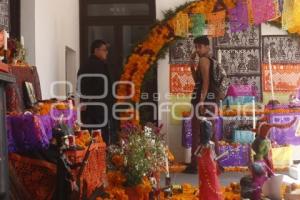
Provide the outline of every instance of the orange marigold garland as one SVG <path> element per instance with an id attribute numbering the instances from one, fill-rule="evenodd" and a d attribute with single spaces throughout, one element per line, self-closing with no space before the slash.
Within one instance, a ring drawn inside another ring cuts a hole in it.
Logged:
<path id="1" fill-rule="evenodd" d="M 185 13 L 181 12 L 177 14 L 176 20 L 174 26 L 173 24 L 174 31 L 176 36 L 185 37 L 187 36 L 189 29 L 189 25 L 190 21 L 189 17 L 187 13 Z"/>

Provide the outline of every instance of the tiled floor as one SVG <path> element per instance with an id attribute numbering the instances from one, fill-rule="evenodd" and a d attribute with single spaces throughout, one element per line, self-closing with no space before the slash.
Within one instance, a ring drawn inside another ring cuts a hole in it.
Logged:
<path id="1" fill-rule="evenodd" d="M 188 183 L 193 185 L 194 186 L 198 186 L 198 175 L 196 174 L 191 174 L 177 173 L 175 174 L 171 173 L 171 183 L 173 184 L 177 184 Z M 250 173 L 248 172 L 225 172 L 227 173 L 222 173 L 219 178 L 220 182 L 222 186 L 228 186 L 231 182 L 235 182 L 239 183 L 241 178 L 246 175 Z M 286 175 L 284 179 L 284 182 L 289 183 L 295 183 L 300 184 L 300 183 L 299 179 L 298 181 L 294 179 L 287 175 L 289 173 L 285 172 L 287 173 L 280 173 Z M 161 178 L 161 185 L 164 185 L 165 183 L 164 175 L 162 175 Z"/>
<path id="2" fill-rule="evenodd" d="M 172 184 L 176 184 L 189 183 L 195 186 L 199 185 L 198 184 L 198 175 L 196 174 L 191 174 L 178 173 L 174 174 L 171 174 L 171 180 Z M 226 186 L 230 184 L 232 182 L 238 182 L 239 184 L 240 179 L 248 173 L 236 172 L 227 172 L 220 175 L 220 182 L 222 186 Z M 164 176 L 162 176 L 161 183 L 163 186 L 164 182 Z"/>
<path id="3" fill-rule="evenodd" d="M 275 182 L 278 182 L 273 180 L 276 179 L 281 179 L 281 183 L 292 184 L 290 183 L 295 183 L 300 184 L 300 183 L 299 179 L 298 181 L 294 179 L 287 175 L 287 172 L 283 173 L 280 173 L 285 176 L 281 176 L 280 174 L 276 174 L 273 178 L 275 178 L 272 180 L 271 178 L 270 180 L 274 181 L 271 187 L 273 189 L 271 190 L 266 190 L 265 196 L 266 195 L 271 195 L 270 199 L 266 198 L 265 199 L 267 200 L 278 199 L 280 189 L 280 185 L 279 185 Z M 173 174 L 172 172 L 171 177 L 171 183 L 174 184 L 179 184 L 188 183 L 194 185 L 192 186 L 198 187 L 198 175 L 196 174 L 189 174 L 179 173 Z M 220 175 L 220 182 L 223 187 L 226 186 L 230 185 L 231 182 L 235 182 L 239 183 L 241 178 L 246 175 L 250 173 L 248 172 L 227 172 Z M 164 175 L 162 175 L 160 185 L 163 186 L 165 185 L 165 180 Z M 273 188 L 278 188 L 278 190 L 277 189 Z M 284 178 L 279 178 L 282 177 Z"/>

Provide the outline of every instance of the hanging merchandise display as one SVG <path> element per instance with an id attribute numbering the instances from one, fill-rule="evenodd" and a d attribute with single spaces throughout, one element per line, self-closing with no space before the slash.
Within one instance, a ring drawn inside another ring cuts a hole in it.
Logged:
<path id="1" fill-rule="evenodd" d="M 247 6 L 247 2 L 242 0 L 239 0 L 235 8 L 229 10 L 229 18 L 230 28 L 231 32 L 238 32 L 240 31 L 245 30 L 249 27 L 248 10 Z"/>
<path id="2" fill-rule="evenodd" d="M 277 92 L 290 92 L 297 91 L 298 87 L 300 83 L 300 65 L 298 64 L 287 64 L 283 65 L 277 64 L 273 64 L 272 67 L 274 90 Z M 263 87 L 264 91 L 271 91 L 271 86 L 270 88 L 271 83 L 269 66 L 267 64 L 263 64 L 262 67 Z"/>
<path id="3" fill-rule="evenodd" d="M 216 37 L 223 36 L 225 32 L 225 21 L 226 11 L 224 10 L 222 11 L 220 11 L 213 13 L 208 14 L 207 18 L 208 26 L 207 24 L 208 31 L 208 35 L 211 37 Z"/>
<path id="4" fill-rule="evenodd" d="M 276 14 L 275 12 L 275 8 L 273 0 L 252 0 L 252 10 L 254 22 L 255 25 L 258 25 L 262 23 L 270 20 L 274 18 Z M 267 11 L 269 12 L 266 12 Z"/>
<path id="5" fill-rule="evenodd" d="M 191 17 L 191 25 L 190 30 L 193 36 L 195 37 L 203 35 L 204 30 L 206 25 L 205 24 L 205 16 L 201 14 L 193 14 Z"/>
<path id="6" fill-rule="evenodd" d="M 292 26 L 289 30 L 289 32 L 294 33 L 299 33 L 300 31 L 300 11 L 299 13 L 300 9 L 300 2 L 297 0 L 295 0 L 293 6 L 292 19 L 293 17 L 293 28 Z"/>
<path id="7" fill-rule="evenodd" d="M 273 18 L 270 20 L 275 20 L 279 18 L 280 17 L 281 17 L 282 8 L 281 10 L 280 6 L 280 2 L 277 0 L 272 0 L 274 5 L 275 14 L 274 18 Z"/>
<path id="8" fill-rule="evenodd" d="M 294 0 L 285 0 L 283 4 L 282 21 L 282 28 L 283 30 L 287 30 L 292 27 L 293 27 L 293 20 L 292 11 L 293 13 Z"/>
<path id="9" fill-rule="evenodd" d="M 188 15 L 189 14 L 183 13 L 179 13 L 177 17 L 176 16 L 176 20 L 174 26 L 174 31 L 176 36 L 183 37 L 187 36 L 187 34 L 189 31 L 189 25 L 190 19 Z"/>

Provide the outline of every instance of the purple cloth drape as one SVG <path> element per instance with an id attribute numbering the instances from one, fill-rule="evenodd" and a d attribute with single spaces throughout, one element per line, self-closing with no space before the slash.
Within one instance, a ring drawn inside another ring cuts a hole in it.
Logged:
<path id="1" fill-rule="evenodd" d="M 247 2 L 246 2 L 243 0 L 238 0 L 237 4 L 235 8 L 229 10 L 229 16 L 230 28 L 231 32 L 237 32 L 245 30 L 249 27 L 248 13 Z"/>
<path id="2" fill-rule="evenodd" d="M 290 144 L 291 145 L 300 145 L 300 137 L 297 137 L 296 135 L 296 131 L 299 121 L 296 122 L 289 128 L 284 129 L 274 128 L 271 129 L 270 138 L 273 142 L 274 141 L 280 145 Z M 269 122 L 272 123 L 287 123 L 293 120 L 294 116 L 298 118 L 298 120 L 300 119 L 300 113 L 291 113 L 289 114 L 270 114 L 269 117 Z"/>
<path id="3" fill-rule="evenodd" d="M 225 152 L 225 151 L 229 151 L 229 155 L 226 156 L 220 159 L 220 165 L 224 167 L 237 166 L 248 166 L 249 162 L 250 145 L 238 145 L 236 148 L 230 145 L 220 145 L 219 148 L 219 153 L 221 154 Z"/>
<path id="4" fill-rule="evenodd" d="M 7 124 L 8 146 L 8 152 L 25 152 L 29 151 L 40 150 L 48 148 L 50 141 L 52 137 L 52 129 L 55 125 L 58 117 L 62 114 L 65 116 L 71 116 L 64 119 L 66 123 L 70 126 L 72 126 L 76 120 L 76 111 L 62 110 L 53 110 L 52 114 L 46 115 L 34 115 L 30 114 L 14 116 L 7 116 Z"/>
<path id="5" fill-rule="evenodd" d="M 252 9 L 254 21 L 255 26 L 256 25 L 260 25 L 260 24 L 269 20 L 270 20 L 275 17 L 275 8 L 273 0 L 252 0 Z"/>

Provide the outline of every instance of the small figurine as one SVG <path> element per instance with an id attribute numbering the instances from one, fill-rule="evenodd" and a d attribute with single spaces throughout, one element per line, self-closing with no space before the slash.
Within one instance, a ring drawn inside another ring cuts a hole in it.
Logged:
<path id="1" fill-rule="evenodd" d="M 257 127 L 254 131 L 256 132 L 256 138 L 252 144 L 252 148 L 255 153 L 253 161 L 249 167 L 251 172 L 251 176 L 246 176 L 242 178 L 240 182 L 241 186 L 241 196 L 244 198 L 248 198 L 252 200 L 261 200 L 262 192 L 262 188 L 266 180 L 274 175 L 273 169 L 274 171 L 271 152 L 272 146 L 271 142 L 268 138 L 269 133 L 271 128 L 275 127 L 276 128 L 287 128 L 293 125 L 297 119 L 296 116 L 291 122 L 283 124 L 272 124 L 268 123 L 266 118 L 262 118 L 262 119 L 258 121 Z"/>
<path id="2" fill-rule="evenodd" d="M 215 144 L 211 141 L 212 133 L 212 123 L 205 119 L 201 123 L 201 127 L 200 144 L 197 149 L 194 153 L 198 158 L 198 169 L 200 185 L 199 200 L 223 200 L 217 173 L 217 167 L 215 149 Z"/>
<path id="3" fill-rule="evenodd" d="M 254 157 L 254 162 L 249 166 L 252 176 L 252 195 L 251 200 L 261 200 L 262 188 L 266 180 L 274 175 L 273 171 L 268 166 L 265 162 L 262 154 L 256 154 Z M 266 147 L 265 151 L 269 151 L 270 146 L 266 146 Z"/>
<path id="4" fill-rule="evenodd" d="M 259 120 L 257 124 L 257 128 L 254 130 L 256 133 L 256 138 L 252 144 L 252 148 L 256 154 L 260 154 L 262 155 L 264 160 L 270 169 L 273 170 L 273 165 L 271 151 L 271 142 L 268 138 L 271 128 L 278 128 L 282 129 L 291 127 L 297 120 L 296 116 L 291 122 L 282 124 L 272 124 L 267 122 L 267 118 L 263 116 L 263 118 Z"/>

